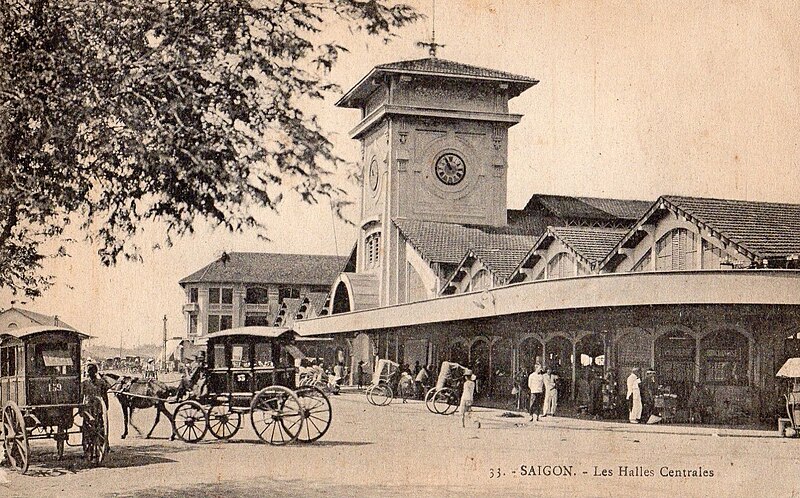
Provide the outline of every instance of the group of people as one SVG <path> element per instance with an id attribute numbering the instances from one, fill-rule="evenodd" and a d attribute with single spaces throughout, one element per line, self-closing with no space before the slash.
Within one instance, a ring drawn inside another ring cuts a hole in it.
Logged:
<path id="1" fill-rule="evenodd" d="M 654 369 L 648 369 L 643 376 L 639 367 L 634 367 L 626 380 L 627 393 L 626 397 L 628 405 L 629 423 L 656 423 L 662 419 L 655 409 L 655 398 L 658 392 L 658 384 Z"/>
<path id="2" fill-rule="evenodd" d="M 558 400 L 558 389 L 557 384 L 559 377 L 550 367 L 544 367 L 537 363 L 534 367 L 533 371 L 528 377 L 527 383 L 530 394 L 529 413 L 532 421 L 538 421 L 540 417 L 555 416 Z"/>

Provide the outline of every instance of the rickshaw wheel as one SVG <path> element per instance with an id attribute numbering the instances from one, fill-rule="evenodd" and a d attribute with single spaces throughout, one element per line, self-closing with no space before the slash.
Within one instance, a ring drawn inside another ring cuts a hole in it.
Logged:
<path id="1" fill-rule="evenodd" d="M 366 388 L 365 393 L 367 399 L 370 404 L 375 405 L 375 404 L 372 398 L 372 391 L 374 387 L 373 383 Z"/>
<path id="2" fill-rule="evenodd" d="M 321 438 L 327 431 L 330 426 L 332 419 L 332 410 L 330 402 L 328 398 L 323 391 L 315 387 L 309 386 L 305 386 L 298 389 L 296 393 L 303 408 L 304 421 L 303 426 L 298 436 L 298 440 L 302 443 L 308 443 L 313 442 Z"/>
<path id="3" fill-rule="evenodd" d="M 82 430 L 82 444 L 84 452 L 84 456 L 94 465 L 101 465 L 107 454 L 109 446 L 108 433 L 108 416 L 106 407 L 102 398 L 95 396 L 87 399 L 85 404 L 81 408 L 81 413 L 83 421 Z"/>
<path id="4" fill-rule="evenodd" d="M 241 413 L 230 411 L 229 407 L 222 405 L 211 406 L 208 412 L 209 423 L 208 428 L 209 432 L 216 438 L 222 440 L 227 440 L 234 436 L 240 428 L 241 424 Z"/>
<path id="5" fill-rule="evenodd" d="M 296 440 L 302 429 L 305 420 L 301 403 L 296 394 L 288 388 L 281 386 L 270 386 L 258 392 L 252 399 L 250 415 L 252 426 L 260 440 L 273 445 L 283 445 L 288 444 Z"/>
<path id="6" fill-rule="evenodd" d="M 429 389 L 425 394 L 424 399 L 426 407 L 431 413 L 438 413 L 434 410 L 433 403 L 433 399 L 436 392 L 436 387 Z"/>
<path id="7" fill-rule="evenodd" d="M 8 401 L 4 406 L 2 416 L 4 448 L 8 459 L 13 467 L 23 474 L 28 470 L 30 451 L 25 424 L 24 417 L 20 409 L 16 403 L 12 401 Z"/>
<path id="8" fill-rule="evenodd" d="M 443 415 L 449 415 L 455 412 L 458 407 L 458 404 L 455 399 L 455 392 L 450 388 L 445 387 L 437 391 L 433 397 L 433 406 L 435 413 Z"/>
<path id="9" fill-rule="evenodd" d="M 385 406 L 391 403 L 393 396 L 393 390 L 386 384 L 382 383 L 373 387 L 371 394 L 373 404 L 377 406 Z"/>
<path id="10" fill-rule="evenodd" d="M 201 440 L 209 429 L 209 417 L 203 406 L 196 401 L 192 400 L 187 400 L 178 405 L 173 416 L 173 428 L 174 434 L 184 441 L 190 443 L 195 443 Z"/>

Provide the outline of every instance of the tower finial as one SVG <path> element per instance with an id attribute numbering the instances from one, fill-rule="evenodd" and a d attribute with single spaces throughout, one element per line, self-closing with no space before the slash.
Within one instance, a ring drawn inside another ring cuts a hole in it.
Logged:
<path id="1" fill-rule="evenodd" d="M 432 0 L 432 24 L 431 37 L 430 42 L 417 42 L 417 46 L 424 48 L 427 47 L 429 52 L 429 54 L 432 58 L 436 58 L 437 48 L 446 46 L 445 45 L 436 43 L 435 35 L 436 5 L 436 0 Z"/>

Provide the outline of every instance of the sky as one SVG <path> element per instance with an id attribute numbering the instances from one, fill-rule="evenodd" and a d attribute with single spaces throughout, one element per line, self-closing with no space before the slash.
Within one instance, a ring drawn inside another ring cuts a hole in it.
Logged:
<path id="1" fill-rule="evenodd" d="M 535 77 L 541 82 L 510 103 L 511 112 L 525 115 L 521 123 L 510 129 L 508 207 L 521 208 L 532 194 L 541 193 L 653 200 L 664 194 L 800 203 L 800 171 L 797 152 L 800 133 L 800 40 L 796 21 L 800 16 L 800 2 L 754 4 L 750 2 L 640 2 L 436 0 L 436 34 L 441 58 Z M 333 217 L 327 202 L 313 207 L 288 196 L 278 214 L 264 213 L 272 230 L 268 243 L 249 233 L 234 235 L 200 222 L 195 235 L 177 241 L 172 248 L 144 253 L 144 263 L 122 262 L 112 268 L 102 267 L 94 247 L 87 243 L 72 245 L 70 257 L 49 262 L 47 269 L 57 277 L 56 284 L 40 299 L 15 305 L 53 315 L 96 337 L 98 344 L 133 346 L 161 341 L 164 315 L 170 337 L 180 336 L 187 328 L 180 307 L 186 299 L 178 281 L 218 257 L 224 251 L 290 252 L 346 255 L 355 241 L 355 228 Z M 331 24 L 326 34 L 349 48 L 330 77 L 346 91 L 376 64 L 428 56 L 415 42 L 430 38 L 431 0 L 411 1 L 429 18 L 399 32 L 399 36 L 388 44 Z M 358 123 L 359 111 L 333 107 L 339 95 L 332 95 L 310 108 L 330 135 L 340 156 L 356 162 L 360 148 L 347 134 Z M 159 240 L 159 227 L 148 227 L 140 238 L 147 243 Z M 15 297 L 0 293 L 0 307 L 7 307 Z M 352 201 L 358 201 L 358 185 L 348 184 Z"/>

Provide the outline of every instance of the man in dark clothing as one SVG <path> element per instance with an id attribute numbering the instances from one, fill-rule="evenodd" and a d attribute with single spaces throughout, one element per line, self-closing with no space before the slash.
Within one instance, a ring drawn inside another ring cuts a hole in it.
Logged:
<path id="1" fill-rule="evenodd" d="M 357 370 L 357 379 L 358 387 L 359 389 L 363 388 L 364 378 L 364 363 L 361 359 L 358 363 Z"/>

